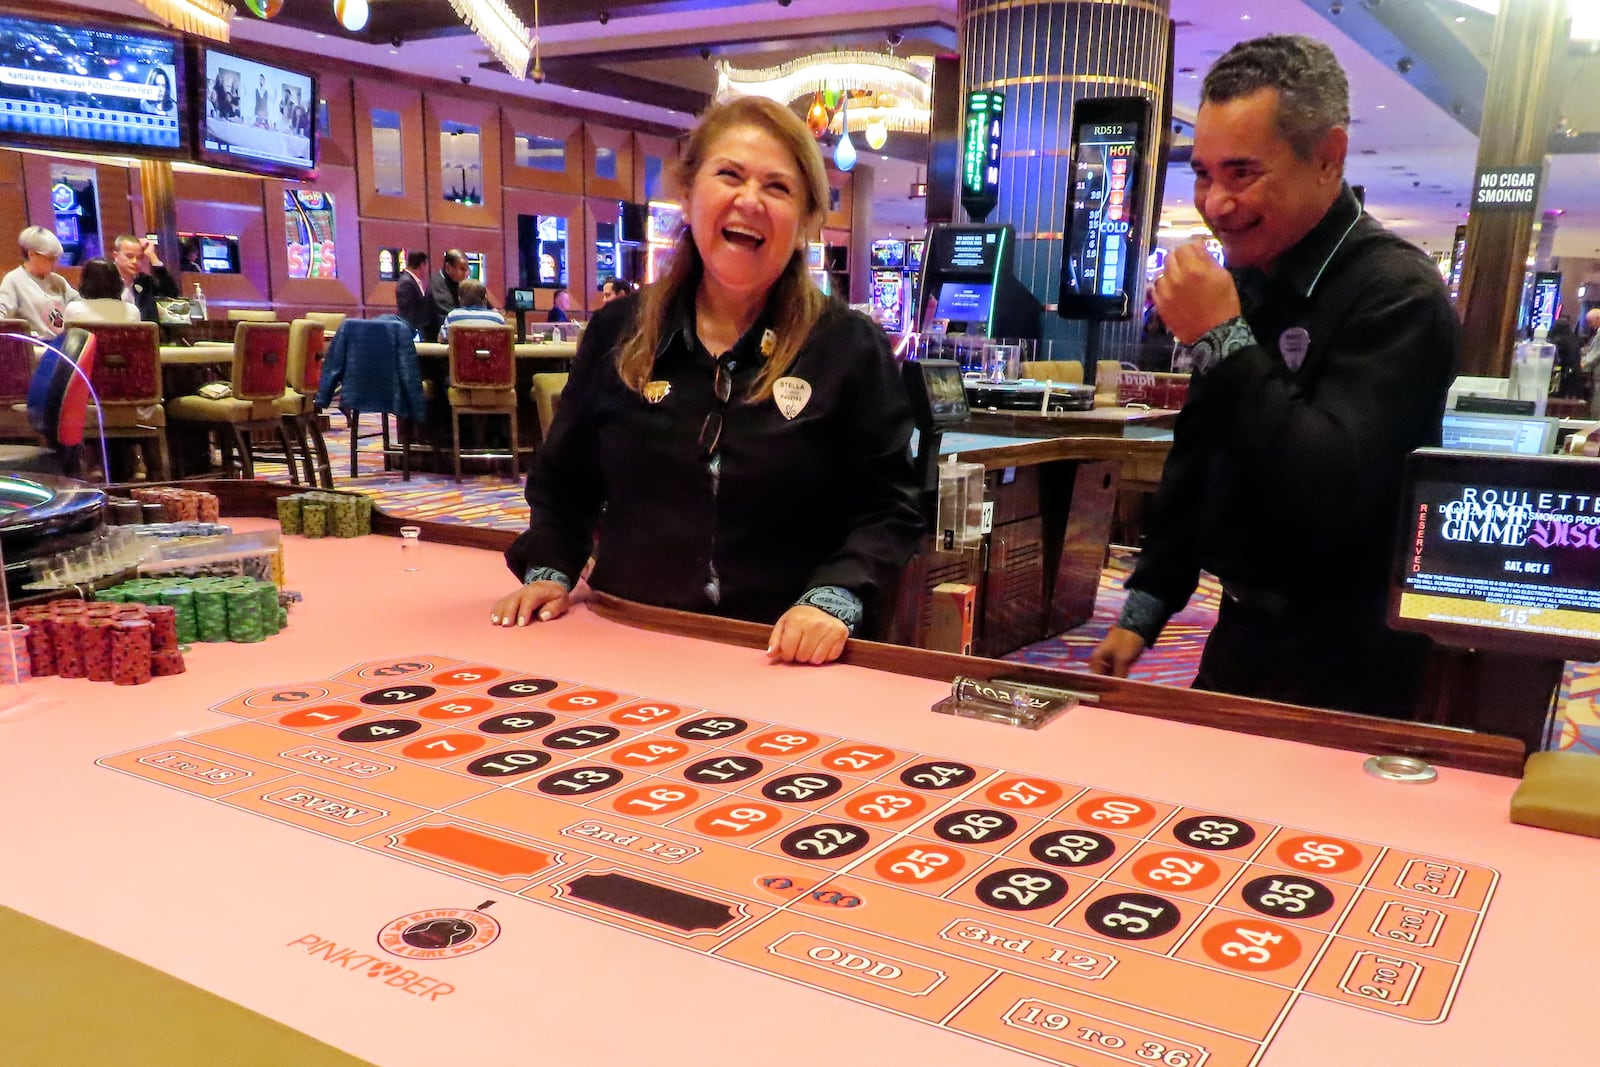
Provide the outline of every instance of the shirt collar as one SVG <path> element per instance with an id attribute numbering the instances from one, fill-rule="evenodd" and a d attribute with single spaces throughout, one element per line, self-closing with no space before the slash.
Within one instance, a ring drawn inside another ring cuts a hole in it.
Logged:
<path id="1" fill-rule="evenodd" d="M 1348 183 L 1342 183 L 1338 196 L 1322 218 L 1305 237 L 1279 257 L 1273 280 L 1279 285 L 1287 287 L 1308 300 L 1331 260 L 1363 215 L 1363 208 Z M 1258 268 L 1247 268 L 1236 273 L 1236 278 L 1242 289 L 1262 290 L 1265 276 Z"/>
<path id="2" fill-rule="evenodd" d="M 694 328 L 694 290 L 690 288 L 682 292 L 667 313 L 655 356 L 658 361 L 674 343 L 680 343 L 685 351 L 692 352 L 703 349 Z M 749 363 L 761 357 L 760 340 L 770 326 L 770 305 L 765 308 L 752 325 L 736 342 L 728 354 L 731 359 Z"/>

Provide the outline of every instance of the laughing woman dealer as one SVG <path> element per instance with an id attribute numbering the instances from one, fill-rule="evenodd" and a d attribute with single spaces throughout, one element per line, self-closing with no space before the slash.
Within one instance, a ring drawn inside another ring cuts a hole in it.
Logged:
<path id="1" fill-rule="evenodd" d="M 881 624 L 895 578 L 920 541 L 920 523 L 908 448 L 912 417 L 885 336 L 871 320 L 822 295 L 804 266 L 806 241 L 820 229 L 828 193 L 823 161 L 807 128 L 788 108 L 763 99 L 744 97 L 711 107 L 690 135 L 676 174 L 685 202 L 685 226 L 665 280 L 601 307 L 585 333 L 559 411 L 526 485 L 531 527 L 507 551 L 508 564 L 524 586 L 495 603 L 490 620 L 502 626 L 557 618 L 567 610 L 571 588 L 593 551 L 590 584 L 597 590 L 654 605 L 773 624 L 768 654 L 777 661 L 821 664 L 838 658 L 850 633 L 864 634 Z"/>

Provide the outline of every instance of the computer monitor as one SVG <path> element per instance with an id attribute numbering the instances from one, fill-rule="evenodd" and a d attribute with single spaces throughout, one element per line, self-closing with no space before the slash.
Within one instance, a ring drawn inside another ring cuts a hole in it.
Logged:
<path id="1" fill-rule="evenodd" d="M 961 366 L 956 360 L 910 360 L 903 364 L 903 372 L 915 424 L 921 428 L 944 427 L 966 421 L 970 415 Z"/>
<path id="2" fill-rule="evenodd" d="M 535 310 L 534 298 L 535 298 L 534 290 L 530 288 L 516 288 L 509 290 L 507 300 L 509 310 L 527 312 Z"/>
<path id="3" fill-rule="evenodd" d="M 1389 606 L 1389 624 L 1397 629 L 1425 632 L 1445 644 L 1553 659 L 1600 660 L 1600 533 L 1600 464 L 1589 458 L 1558 456 L 1525 457 L 1424 449 L 1409 456 L 1403 495 L 1404 519 L 1396 548 Z"/>
<path id="4" fill-rule="evenodd" d="M 1457 411 L 1445 412 L 1442 424 L 1442 446 L 1447 450 L 1490 452 L 1530 456 L 1549 455 L 1555 451 L 1561 423 L 1555 418 Z"/>

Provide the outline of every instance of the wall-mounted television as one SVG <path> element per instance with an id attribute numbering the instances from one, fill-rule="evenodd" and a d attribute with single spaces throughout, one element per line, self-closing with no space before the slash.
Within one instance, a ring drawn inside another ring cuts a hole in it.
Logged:
<path id="1" fill-rule="evenodd" d="M 5 14 L 0 15 L 0 139 L 10 144 L 171 157 L 188 156 L 184 107 L 185 71 L 184 55 L 178 38 L 148 31 L 28 19 Z"/>
<path id="2" fill-rule="evenodd" d="M 217 48 L 202 48 L 194 69 L 202 75 L 197 80 L 195 112 L 197 119 L 196 155 L 201 161 L 221 166 L 293 177 L 311 177 L 315 175 L 317 141 L 315 131 L 317 107 L 316 82 L 311 75 L 268 64 Z"/>

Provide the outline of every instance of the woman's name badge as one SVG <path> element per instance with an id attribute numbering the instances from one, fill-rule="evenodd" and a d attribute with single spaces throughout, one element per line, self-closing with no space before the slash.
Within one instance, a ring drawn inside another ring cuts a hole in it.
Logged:
<path id="1" fill-rule="evenodd" d="M 643 390 L 643 396 L 649 404 L 658 404 L 671 393 L 671 382 L 664 380 L 652 380 L 647 382 Z"/>
<path id="2" fill-rule="evenodd" d="M 776 405 L 785 418 L 792 420 L 802 411 L 811 398 L 812 388 L 809 382 L 797 377 L 783 377 L 773 383 L 773 394 Z"/>

